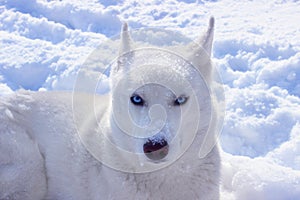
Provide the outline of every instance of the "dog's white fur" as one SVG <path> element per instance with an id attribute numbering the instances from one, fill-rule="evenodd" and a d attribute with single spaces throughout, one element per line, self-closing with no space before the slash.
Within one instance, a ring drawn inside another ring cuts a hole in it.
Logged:
<path id="1" fill-rule="evenodd" d="M 173 164 L 157 171 L 146 173 L 129 173 L 117 171 L 103 165 L 90 154 L 83 145 L 77 133 L 77 128 L 74 123 L 71 103 L 72 95 L 60 92 L 40 92 L 36 93 L 26 92 L 20 92 L 0 102 L 0 199 L 20 199 L 24 200 L 43 199 L 143 199 L 191 199 L 214 200 L 219 199 L 219 177 L 220 159 L 217 145 L 214 146 L 215 131 L 214 124 L 209 126 L 209 120 L 202 117 L 196 138 L 189 149 L 177 160 Z M 142 152 L 143 140 L 132 140 L 127 143 L 128 139 L 111 119 L 113 107 L 128 103 L 128 99 L 121 99 L 114 89 L 114 85 L 120 77 L 128 76 L 127 84 L 133 84 L 136 76 L 130 76 L 129 68 L 120 64 L 117 69 L 112 69 L 112 91 L 110 95 L 97 97 L 97 101 L 102 103 L 98 109 L 104 114 L 100 121 L 104 131 L 115 143 L 134 152 Z M 172 95 L 166 95 L 169 91 L 164 87 L 149 84 L 136 91 L 142 95 L 149 105 L 159 104 L 166 108 L 168 117 L 166 124 L 159 133 L 168 140 L 173 137 L 178 122 L 178 108 L 170 106 L 169 102 L 173 102 Z M 199 69 L 208 85 L 212 84 L 211 74 L 212 66 L 204 50 L 210 55 L 213 36 L 213 18 L 206 35 L 200 40 L 199 47 L 191 47 L 189 59 Z M 178 150 L 187 138 L 183 134 L 170 147 L 166 160 L 176 157 Z M 123 28 L 121 49 L 121 53 L 130 52 L 131 41 L 125 24 Z M 141 108 L 129 104 L 130 111 L 136 120 L 143 118 L 144 113 L 148 113 L 148 108 Z M 179 85 L 180 81 L 175 75 L 174 80 L 170 80 L 173 86 L 178 88 L 178 92 L 181 92 L 188 96 L 192 92 Z M 145 155 L 139 154 L 140 163 L 152 162 Z M 158 76 L 152 70 L 142 72 L 141 76 Z M 193 85 L 197 88 L 197 77 L 187 71 L 186 77 L 193 76 Z M 199 147 L 204 145 L 204 158 L 199 158 Z M 169 71 L 161 69 L 161 77 L 168 76 Z M 194 93 L 201 98 L 201 88 Z M 210 119 L 214 120 L 217 114 L 213 111 Z M 183 117 L 193 117 L 192 113 L 185 113 Z M 201 117 L 207 114 L 205 110 L 201 110 Z M 208 130 L 209 138 L 202 133 Z M 120 164 L 127 159 L 120 157 Z M 204 140 L 210 144 L 205 148 Z M 125 111 L 120 110 L 121 118 Z M 126 94 L 127 98 L 132 94 Z M 135 55 L 131 55 L 133 60 Z"/>

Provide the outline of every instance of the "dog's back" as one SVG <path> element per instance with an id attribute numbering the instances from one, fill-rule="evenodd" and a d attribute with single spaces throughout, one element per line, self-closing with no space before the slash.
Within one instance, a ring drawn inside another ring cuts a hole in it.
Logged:
<path id="1" fill-rule="evenodd" d="M 20 92 L 9 98 L 1 101 L 0 108 L 0 145 L 1 152 L 0 161 L 0 199 L 79 199 L 97 199 L 98 188 L 97 177 L 100 177 L 98 172 L 102 165 L 89 154 L 80 141 L 73 119 L 72 104 L 72 94 L 60 92 Z M 89 195 L 94 195 L 94 198 L 89 198 Z"/>

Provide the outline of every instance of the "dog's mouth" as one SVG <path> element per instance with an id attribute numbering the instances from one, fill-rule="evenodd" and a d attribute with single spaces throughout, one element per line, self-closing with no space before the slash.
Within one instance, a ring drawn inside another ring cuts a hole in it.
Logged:
<path id="1" fill-rule="evenodd" d="M 167 155 L 169 151 L 169 146 L 166 140 L 164 139 L 162 139 L 158 141 L 153 141 L 155 140 L 148 139 L 146 143 L 143 145 L 143 149 L 144 153 L 151 161 L 155 162 L 159 162 L 163 161 L 163 160 Z"/>

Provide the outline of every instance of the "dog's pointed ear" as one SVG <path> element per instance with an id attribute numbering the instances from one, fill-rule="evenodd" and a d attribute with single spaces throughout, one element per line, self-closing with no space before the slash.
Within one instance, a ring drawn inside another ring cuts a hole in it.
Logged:
<path id="1" fill-rule="evenodd" d="M 121 44 L 119 51 L 119 56 L 121 56 L 127 53 L 128 52 L 130 52 L 131 48 L 131 39 L 128 29 L 128 24 L 125 22 L 122 27 L 121 38 L 121 42 L 120 46 Z"/>
<path id="2" fill-rule="evenodd" d="M 212 46 L 213 39 L 214 33 L 214 24 L 215 22 L 214 17 L 211 17 L 209 21 L 209 26 L 207 31 L 203 36 L 200 41 L 201 43 L 201 45 L 208 55 L 211 56 Z"/>
<path id="3" fill-rule="evenodd" d="M 115 66 L 112 70 L 112 74 L 114 75 L 120 71 L 125 72 L 129 70 L 129 66 L 128 64 L 132 58 L 133 57 L 132 46 L 132 40 L 129 33 L 128 28 L 128 24 L 125 22 L 122 27 L 121 33 L 120 36 L 120 40 L 119 55 L 117 61 L 117 66 Z"/>
<path id="4" fill-rule="evenodd" d="M 206 32 L 200 39 L 201 40 L 196 40 L 191 46 L 190 51 L 191 49 L 192 54 L 190 54 L 189 59 L 191 61 L 194 66 L 198 67 L 198 68 L 204 77 L 210 79 L 211 74 L 211 70 L 210 59 L 212 50 L 212 46 L 214 31 L 214 21 L 215 21 L 213 17 L 211 17 L 209 21 L 209 26 Z"/>

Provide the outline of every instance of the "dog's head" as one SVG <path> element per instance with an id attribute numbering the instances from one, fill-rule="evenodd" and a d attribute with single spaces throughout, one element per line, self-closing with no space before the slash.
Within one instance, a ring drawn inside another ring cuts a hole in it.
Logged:
<path id="1" fill-rule="evenodd" d="M 121 43 L 120 54 L 117 65 L 111 69 L 112 111 L 113 130 L 111 137 L 114 143 L 125 150 L 138 153 L 142 161 L 161 162 L 170 159 L 178 158 L 184 147 L 188 147 L 192 143 L 193 132 L 197 132 L 207 126 L 208 120 L 204 117 L 210 118 L 211 112 L 209 102 L 209 89 L 211 81 L 211 73 L 212 67 L 210 62 L 210 58 L 212 46 L 214 23 L 214 19 L 211 18 L 208 29 L 206 33 L 197 44 L 188 45 L 184 51 L 173 50 L 175 51 L 154 48 L 134 49 L 128 30 L 127 24 L 124 24 L 121 36 Z"/>

